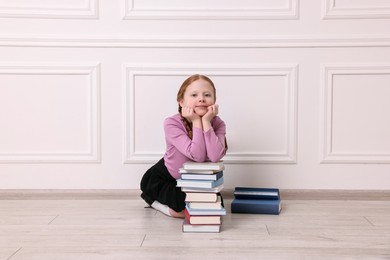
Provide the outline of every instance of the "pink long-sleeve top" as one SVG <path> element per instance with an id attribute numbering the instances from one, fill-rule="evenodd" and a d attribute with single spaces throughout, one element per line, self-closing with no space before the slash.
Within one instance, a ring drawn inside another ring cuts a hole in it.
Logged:
<path id="1" fill-rule="evenodd" d="M 180 178 L 179 170 L 183 165 L 186 162 L 190 160 L 198 162 L 210 161 L 215 162 L 220 161 L 225 154 L 225 144 L 226 126 L 223 120 L 217 116 L 211 121 L 212 128 L 205 132 L 199 128 L 193 127 L 193 136 L 192 141 L 188 136 L 187 131 L 182 121 L 180 114 L 176 114 L 176 115 L 166 118 L 164 122 L 164 127 L 166 142 L 166 152 L 164 156 L 165 165 L 173 178 L 177 179 Z"/>

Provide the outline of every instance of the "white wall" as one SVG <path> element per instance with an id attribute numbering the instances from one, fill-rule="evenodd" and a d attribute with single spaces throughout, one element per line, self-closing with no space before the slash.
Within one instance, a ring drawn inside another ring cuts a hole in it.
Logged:
<path id="1" fill-rule="evenodd" d="M 160 158 L 164 151 L 163 119 L 177 112 L 175 96 L 181 82 L 192 73 L 208 74 L 217 86 L 217 98 L 221 108 L 220 116 L 226 121 L 229 152 L 225 159 L 226 188 L 243 185 L 277 187 L 284 189 L 390 189 L 390 30 L 390 2 L 382 0 L 248 0 L 244 1 L 222 0 L 215 1 L 143 0 L 59 0 L 55 1 L 33 0 L 0 0 L 0 189 L 137 189 L 143 172 Z"/>

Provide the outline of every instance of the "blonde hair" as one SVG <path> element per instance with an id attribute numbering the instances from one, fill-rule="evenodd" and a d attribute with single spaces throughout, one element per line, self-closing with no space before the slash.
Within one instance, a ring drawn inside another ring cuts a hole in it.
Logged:
<path id="1" fill-rule="evenodd" d="M 178 110 L 181 116 L 181 118 L 186 129 L 188 133 L 189 138 L 192 139 L 192 123 L 185 119 L 181 114 L 182 109 L 179 103 L 184 97 L 184 94 L 188 86 L 192 84 L 194 82 L 201 79 L 206 81 L 211 85 L 213 89 L 214 99 L 216 98 L 216 89 L 211 79 L 204 75 L 198 74 L 194 74 L 186 79 L 182 84 L 177 94 Z"/>

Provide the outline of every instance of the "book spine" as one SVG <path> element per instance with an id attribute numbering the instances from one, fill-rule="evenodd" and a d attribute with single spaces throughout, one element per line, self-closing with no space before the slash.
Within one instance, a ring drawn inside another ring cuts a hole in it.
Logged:
<path id="1" fill-rule="evenodd" d="M 184 210 L 185 218 L 189 224 L 190 222 L 191 224 L 191 217 L 187 209 L 186 208 Z"/>
<path id="2" fill-rule="evenodd" d="M 210 170 L 217 171 L 222 170 L 224 169 L 224 165 L 222 162 L 216 163 L 207 162 L 205 163 L 197 163 L 191 162 L 193 163 L 184 163 L 183 168 L 183 169 L 188 171 L 195 170 Z"/>
<path id="3" fill-rule="evenodd" d="M 280 196 L 279 189 L 271 188 L 258 188 L 240 187 L 236 187 L 234 191 L 234 194 L 235 198 L 242 199 L 272 199 L 277 200 L 275 199 L 280 199 Z"/>
<path id="4" fill-rule="evenodd" d="M 222 216 L 226 215 L 226 210 L 223 206 L 221 209 L 191 209 L 188 204 L 187 202 L 186 204 L 186 209 L 188 212 L 190 216 Z"/>
<path id="5" fill-rule="evenodd" d="M 279 198 L 278 196 L 272 195 L 264 195 L 246 194 L 242 193 L 238 194 L 234 193 L 234 197 L 238 199 L 257 199 L 262 200 L 260 199 L 273 200 L 278 200 Z"/>
<path id="6" fill-rule="evenodd" d="M 196 193 L 197 194 L 193 195 L 195 193 L 187 192 L 186 195 L 185 202 L 217 202 L 218 197 L 216 193 L 211 193 L 213 192 L 207 193 Z M 202 196 L 203 195 L 205 196 Z"/>
<path id="7" fill-rule="evenodd" d="M 181 179 L 177 180 L 177 186 L 180 187 L 202 188 L 213 188 L 223 184 L 224 181 L 223 176 L 217 180 L 212 181 L 206 180 L 185 180 Z"/>
<path id="8" fill-rule="evenodd" d="M 239 213 L 260 214 L 269 214 L 278 215 L 280 211 L 280 207 L 279 203 L 266 204 L 260 203 L 248 203 L 241 201 L 234 199 L 231 205 L 231 212 L 234 213 Z"/>
<path id="9" fill-rule="evenodd" d="M 208 175 L 204 174 L 200 174 L 186 173 L 181 174 L 181 179 L 192 180 L 217 180 L 219 179 L 223 176 L 223 172 L 219 172 L 217 173 Z"/>

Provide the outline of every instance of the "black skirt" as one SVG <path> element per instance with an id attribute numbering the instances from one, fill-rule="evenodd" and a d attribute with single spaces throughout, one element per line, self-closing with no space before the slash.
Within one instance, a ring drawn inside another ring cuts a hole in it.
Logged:
<path id="1" fill-rule="evenodd" d="M 146 172 L 141 180 L 140 187 L 142 191 L 141 197 L 150 205 L 156 200 L 161 203 L 166 205 L 173 210 L 177 212 L 183 211 L 185 207 L 185 200 L 186 194 L 182 192 L 180 187 L 176 187 L 176 180 L 171 176 L 164 163 L 164 159 L 162 159 L 150 168 Z"/>

